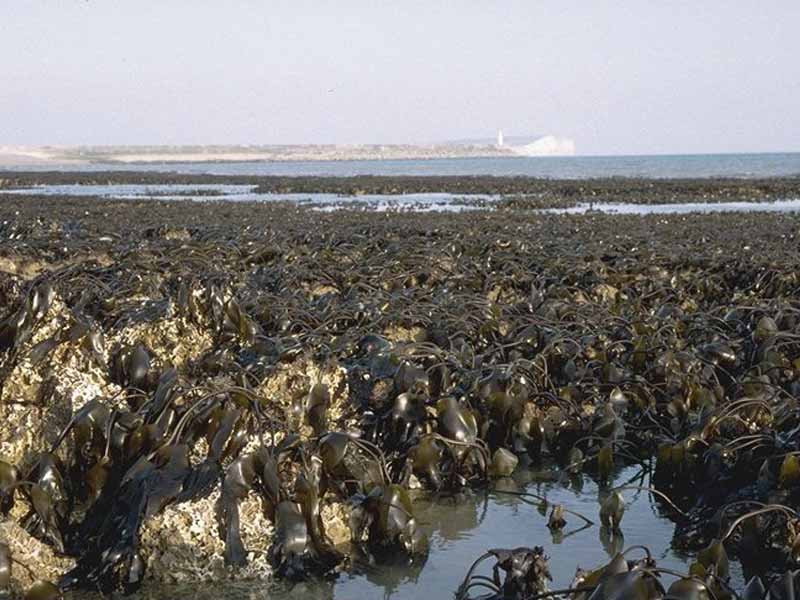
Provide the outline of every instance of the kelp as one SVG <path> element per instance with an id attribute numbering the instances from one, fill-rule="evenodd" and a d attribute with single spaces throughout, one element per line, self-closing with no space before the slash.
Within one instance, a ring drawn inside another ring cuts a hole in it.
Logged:
<path id="1" fill-rule="evenodd" d="M 31 277 L 0 273 L 0 402 L 53 414 L 66 410 L 55 431 L 35 431 L 40 440 L 17 461 L 0 456 L 0 514 L 18 513 L 27 532 L 76 562 L 58 583 L 62 589 L 134 590 L 146 576 L 141 534 L 144 524 L 171 507 L 220 493 L 216 508 L 225 561 L 234 570 L 248 561 L 238 508 L 254 495 L 274 528 L 269 557 L 277 575 L 295 579 L 335 576 L 354 554 L 378 563 L 395 555 L 419 563 L 428 549 L 414 504 L 418 495 L 493 491 L 520 466 L 546 465 L 574 477 L 592 477 L 601 484 L 600 526 L 617 542 L 624 527 L 625 487 L 608 489 L 620 469 L 634 463 L 650 474 L 654 501 L 677 524 L 674 544 L 696 556 L 691 572 L 660 584 L 665 572 L 646 561 L 589 580 L 599 597 L 698 597 L 726 593 L 727 561 L 738 560 L 757 571 L 768 594 L 784 598 L 791 584 L 772 581 L 796 567 L 800 548 L 796 510 L 800 497 L 800 311 L 795 216 L 699 215 L 678 219 L 591 215 L 565 218 L 511 210 L 442 216 L 317 213 L 295 205 L 176 204 L 46 199 L 38 206 L 14 197 L 1 206 L 3 257 L 13 264 L 36 260 L 47 267 Z M 497 574 L 482 584 L 495 597 L 542 597 L 547 559 L 535 548 L 493 551 Z M 76 357 L 80 372 L 97 371 L 103 383 L 87 398 L 72 392 L 65 364 Z M 329 506 L 345 507 L 350 546 L 336 547 L 321 513 Z M 564 529 L 572 512 L 543 505 L 552 531 Z M 206 342 L 186 359 L 174 349 L 199 331 Z M 170 339 L 145 336 L 147 328 L 168 321 Z M 19 374 L 32 374 L 30 389 L 20 387 Z"/>

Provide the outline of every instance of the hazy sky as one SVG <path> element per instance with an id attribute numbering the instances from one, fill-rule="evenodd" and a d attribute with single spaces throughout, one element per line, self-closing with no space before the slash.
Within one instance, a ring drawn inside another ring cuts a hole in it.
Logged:
<path id="1" fill-rule="evenodd" d="M 0 144 L 225 143 L 400 143 L 494 136 L 499 127 L 509 136 L 546 132 L 575 139 L 580 154 L 776 151 L 800 151 L 800 0 L 644 0 L 472 1 L 450 2 L 397 0 L 289 2 L 229 0 L 8 0 L 0 4 Z"/>

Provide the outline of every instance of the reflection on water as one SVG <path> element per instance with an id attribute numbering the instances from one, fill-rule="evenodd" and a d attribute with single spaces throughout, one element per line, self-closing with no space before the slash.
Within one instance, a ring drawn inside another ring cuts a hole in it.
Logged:
<path id="1" fill-rule="evenodd" d="M 588 477 L 559 475 L 553 473 L 520 470 L 511 477 L 493 482 L 494 492 L 475 493 L 435 499 L 418 498 L 415 505 L 422 525 L 431 537 L 431 552 L 424 569 L 405 580 L 397 571 L 405 572 L 405 566 L 383 567 L 370 577 L 359 575 L 345 576 L 335 584 L 333 594 L 336 599 L 367 598 L 450 598 L 474 560 L 491 548 L 511 548 L 521 546 L 543 546 L 549 557 L 554 589 L 566 587 L 571 583 L 577 567 L 592 568 L 605 563 L 617 552 L 628 546 L 642 544 L 650 548 L 660 566 L 687 571 L 689 559 L 674 552 L 670 547 L 675 525 L 662 514 L 649 493 L 624 490 L 627 507 L 622 523 L 622 533 L 613 533 L 598 525 L 599 502 L 607 493 Z M 552 504 L 559 504 L 592 520 L 596 524 L 588 526 L 574 515 L 566 514 L 567 525 L 562 532 L 551 532 L 547 527 L 548 507 L 535 499 L 516 494 L 529 492 L 545 498 Z M 645 475 L 635 466 L 620 472 L 614 484 L 648 485 Z M 731 564 L 733 584 L 740 587 L 743 583 L 738 563 Z"/>
<path id="2" fill-rule="evenodd" d="M 609 557 L 612 557 L 618 553 L 622 552 L 625 548 L 625 540 L 624 531 L 616 532 L 602 525 L 599 529 L 599 540 L 604 550 Z"/>

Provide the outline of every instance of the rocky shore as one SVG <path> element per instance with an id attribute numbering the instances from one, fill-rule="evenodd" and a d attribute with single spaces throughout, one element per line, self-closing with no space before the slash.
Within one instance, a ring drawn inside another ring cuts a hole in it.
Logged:
<path id="1" fill-rule="evenodd" d="M 0 539 L 14 559 L 10 589 L 19 594 L 38 578 L 60 583 L 64 589 L 136 589 L 141 585 L 301 578 L 311 572 L 329 577 L 348 569 L 355 550 L 377 557 L 387 550 L 413 558 L 427 550 L 416 531 L 410 490 L 465 490 L 510 473 L 520 461 L 550 460 L 603 481 L 614 466 L 658 457 L 664 487 L 685 512 L 696 510 L 697 530 L 681 524 L 679 540 L 694 552 L 712 540 L 702 525 L 765 465 L 764 493 L 749 500 L 795 505 L 800 477 L 780 461 L 799 451 L 795 425 L 800 371 L 797 215 L 579 216 L 535 215 L 510 202 L 503 211 L 443 215 L 340 213 L 320 214 L 289 204 L 135 201 L 13 196 L 0 201 L 0 462 Z M 484 178 L 311 180 L 249 178 L 264 189 L 431 189 L 543 193 L 544 203 L 602 197 L 662 201 L 683 196 L 764 199 L 795 194 L 800 180 L 624 181 L 555 182 Z M 152 176 L 139 174 L 2 174 L 2 184 L 146 182 Z M 725 475 L 715 491 L 703 485 L 717 446 L 733 452 L 711 465 Z M 216 181 L 220 178 L 157 175 L 160 183 Z M 141 493 L 141 514 L 130 518 L 124 503 Z M 235 506 L 243 556 L 238 556 L 231 514 Z M 788 570 L 793 559 L 783 552 L 772 568 Z M 113 519 L 131 518 L 136 532 L 118 527 Z M 113 536 L 130 536 L 125 546 L 107 542 Z M 96 520 L 98 505 L 114 518 Z M 785 535 L 768 543 L 789 548 Z M 754 435 L 765 447 L 749 448 Z M 704 502 L 690 503 L 700 489 Z"/>

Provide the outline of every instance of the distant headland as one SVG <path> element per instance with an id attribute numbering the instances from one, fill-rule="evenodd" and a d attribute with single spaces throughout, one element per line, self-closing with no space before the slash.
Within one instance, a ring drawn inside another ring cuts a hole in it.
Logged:
<path id="1" fill-rule="evenodd" d="M 384 160 L 537 156 L 570 156 L 575 154 L 575 143 L 571 140 L 550 135 L 535 137 L 504 137 L 499 131 L 497 139 L 453 141 L 430 144 L 380 144 L 346 145 L 321 144 L 309 145 L 130 145 L 54 146 L 0 146 L 0 164 L 19 165 L 58 163 L 152 163 L 275 161 L 348 160 Z"/>

